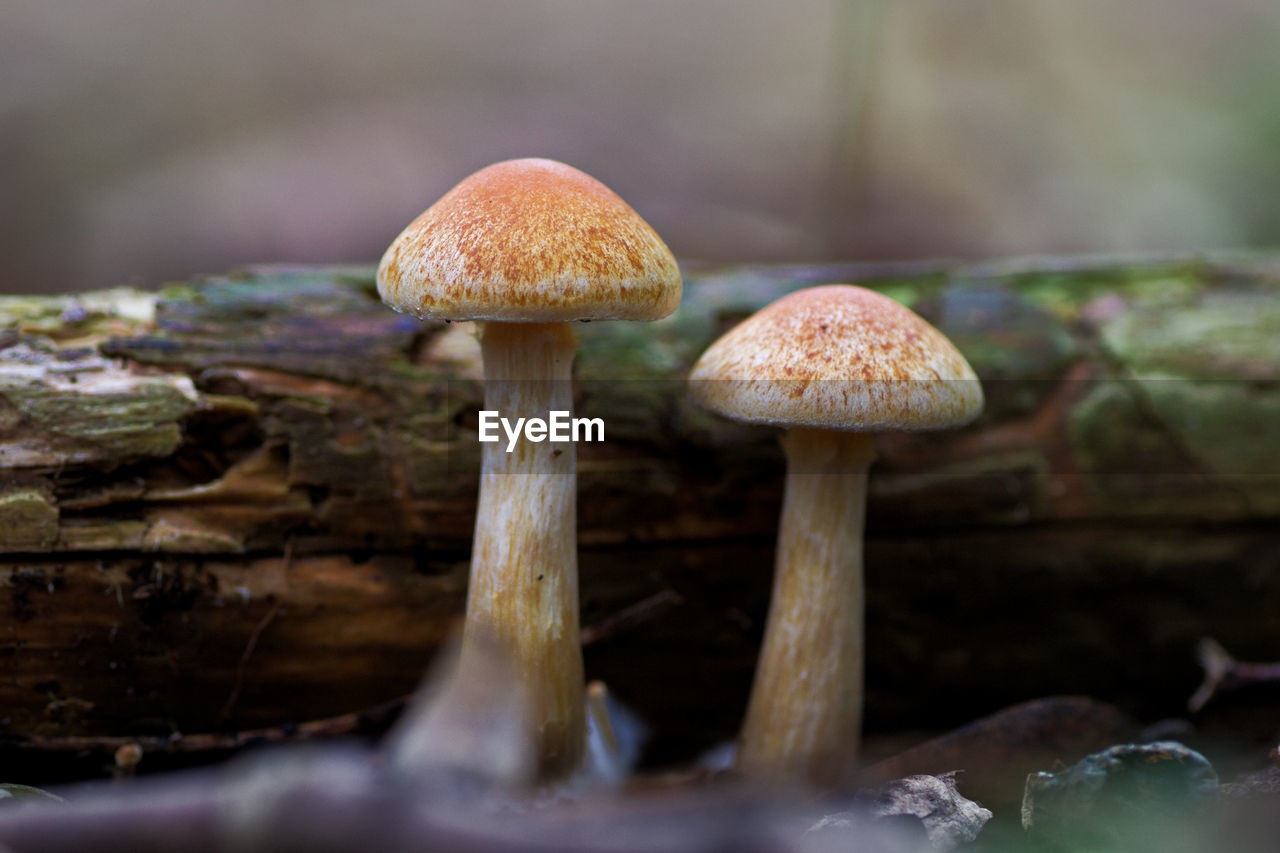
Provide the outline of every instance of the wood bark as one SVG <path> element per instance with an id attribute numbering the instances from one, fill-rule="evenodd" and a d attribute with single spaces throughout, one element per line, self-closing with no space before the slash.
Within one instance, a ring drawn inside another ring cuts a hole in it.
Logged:
<path id="1" fill-rule="evenodd" d="M 1040 260 L 984 265 L 806 265 L 686 270 L 686 296 L 677 314 L 659 323 L 581 323 L 575 413 L 605 420 L 605 442 L 578 445 L 579 529 L 583 636 L 588 677 L 600 677 L 654 726 L 656 758 L 687 755 L 738 729 L 767 606 L 784 467 L 774 432 L 720 421 L 685 400 L 682 377 L 701 350 L 731 324 L 795 287 L 859 281 L 906 303 L 952 338 L 985 381 L 987 413 L 964 431 L 881 436 L 869 488 L 866 553 L 868 730 L 950 725 L 1017 700 L 1060 691 L 1095 694 L 1149 716 L 1174 714 L 1199 681 L 1192 648 L 1201 635 L 1215 635 L 1241 656 L 1271 659 L 1280 623 L 1280 260 L 1273 256 Z M 0 637 L 0 706 L 10 739 L 166 735 L 272 726 L 352 712 L 408 693 L 463 609 L 480 453 L 475 431 L 480 395 L 478 348 L 466 324 L 419 323 L 380 304 L 368 268 L 261 267 L 145 293 L 123 290 L 66 297 L 0 297 L 0 575 L 7 616 Z"/>

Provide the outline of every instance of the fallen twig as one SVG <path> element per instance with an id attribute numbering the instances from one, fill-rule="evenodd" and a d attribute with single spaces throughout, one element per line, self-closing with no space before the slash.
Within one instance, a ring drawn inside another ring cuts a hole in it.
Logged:
<path id="1" fill-rule="evenodd" d="M 1280 685 L 1280 663 L 1251 663 L 1237 661 L 1220 643 L 1210 638 L 1203 638 L 1197 646 L 1197 655 L 1205 674 L 1203 682 L 1188 701 L 1188 711 L 1195 713 L 1201 710 L 1220 693 L 1258 685 Z"/>

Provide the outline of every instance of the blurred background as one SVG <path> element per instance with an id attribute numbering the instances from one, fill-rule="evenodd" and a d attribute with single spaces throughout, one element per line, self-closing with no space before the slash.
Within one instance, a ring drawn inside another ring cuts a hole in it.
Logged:
<path id="1" fill-rule="evenodd" d="M 605 181 L 651 222 L 680 257 L 718 262 L 956 257 L 1276 245 L 1280 227 L 1280 5 L 1271 0 L 1081 0 L 1029 3 L 1024 0 L 642 0 L 273 0 L 6 0 L 0 17 L 0 292 L 54 292 L 133 284 L 146 286 L 257 261 L 373 261 L 406 223 L 467 173 L 501 158 L 537 155 L 565 160 Z"/>

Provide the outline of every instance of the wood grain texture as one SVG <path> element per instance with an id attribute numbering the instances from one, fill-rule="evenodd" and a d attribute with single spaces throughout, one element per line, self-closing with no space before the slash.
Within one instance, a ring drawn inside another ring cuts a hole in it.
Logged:
<path id="1" fill-rule="evenodd" d="M 1021 698 L 1047 693 L 1092 693 L 1153 716 L 1184 700 L 1197 682 L 1193 643 L 1212 633 L 1243 657 L 1271 658 L 1265 638 L 1280 630 L 1280 461 L 1280 260 L 1252 257 L 1033 260 L 987 265 L 841 265 L 686 269 L 686 297 L 676 314 L 662 322 L 579 324 L 575 413 L 606 420 L 606 442 L 579 446 L 579 546 L 587 676 L 602 678 L 655 725 L 659 754 L 687 754 L 737 730 L 745 702 L 768 594 L 784 467 L 774 432 L 724 422 L 687 402 L 682 377 L 703 348 L 733 323 L 795 287 L 853 280 L 903 301 L 950 337 L 984 380 L 987 412 L 963 431 L 882 437 L 870 480 L 867 531 L 867 725 L 871 730 L 955 723 Z M 0 600 L 7 603 L 0 677 L 3 724 L 13 736 L 123 734 L 255 727 L 343 713 L 406 693 L 462 608 L 479 470 L 477 349 L 464 328 L 403 318 L 378 302 L 370 268 L 265 267 L 145 293 L 0 298 L 0 503 Z"/>

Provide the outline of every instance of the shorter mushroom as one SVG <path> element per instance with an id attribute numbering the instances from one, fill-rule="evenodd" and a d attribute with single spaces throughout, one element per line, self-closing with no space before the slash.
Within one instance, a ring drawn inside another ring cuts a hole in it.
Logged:
<path id="1" fill-rule="evenodd" d="M 834 752 L 854 755 L 860 733 L 863 685 L 863 585 L 862 548 L 867 472 L 874 458 L 873 432 L 937 429 L 965 424 L 977 416 L 983 405 L 981 386 L 970 366 L 946 337 L 906 307 L 860 286 L 834 285 L 800 290 L 774 302 L 722 336 L 700 358 L 690 374 L 692 398 L 708 409 L 736 420 L 788 428 L 781 440 L 788 466 L 775 563 L 775 577 L 763 644 L 740 741 L 737 765 L 745 771 L 813 775 Z"/>

